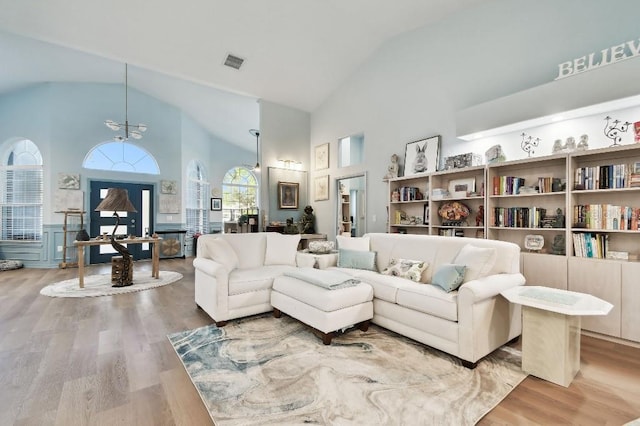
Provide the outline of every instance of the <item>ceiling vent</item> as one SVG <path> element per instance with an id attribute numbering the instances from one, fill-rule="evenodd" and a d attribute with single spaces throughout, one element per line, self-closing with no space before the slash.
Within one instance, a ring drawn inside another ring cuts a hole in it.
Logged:
<path id="1" fill-rule="evenodd" d="M 224 65 L 230 67 L 234 69 L 239 70 L 242 65 L 244 61 L 245 60 L 241 58 L 233 55 L 232 54 L 228 54 L 225 60 Z"/>

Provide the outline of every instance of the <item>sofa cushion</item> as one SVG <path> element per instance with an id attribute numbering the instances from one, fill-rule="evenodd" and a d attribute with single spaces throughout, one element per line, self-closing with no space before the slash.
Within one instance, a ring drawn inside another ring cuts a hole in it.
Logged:
<path id="1" fill-rule="evenodd" d="M 349 237 L 338 235 L 336 239 L 339 249 L 344 249 L 362 251 L 370 251 L 370 241 L 369 237 Z"/>
<path id="2" fill-rule="evenodd" d="M 266 248 L 264 265 L 287 265 L 296 266 L 296 260 L 297 248 L 301 238 L 300 234 L 286 235 L 273 232 L 268 232 L 266 235 Z"/>
<path id="3" fill-rule="evenodd" d="M 367 251 L 353 250 L 343 249 L 339 249 L 338 262 L 338 267 L 369 270 L 376 271 L 376 253 Z"/>
<path id="4" fill-rule="evenodd" d="M 464 245 L 455 258 L 452 263 L 459 265 L 466 265 L 466 270 L 464 280 L 463 282 L 465 283 L 488 275 L 496 261 L 497 255 L 496 249 L 492 247 L 479 247 L 472 244 Z"/>
<path id="5" fill-rule="evenodd" d="M 397 304 L 412 309 L 448 320 L 456 322 L 458 318 L 457 305 L 458 292 L 454 292 L 448 293 L 436 286 L 413 283 L 397 290 Z"/>
<path id="6" fill-rule="evenodd" d="M 422 272 L 428 267 L 428 262 L 417 260 L 401 259 L 391 258 L 388 265 L 381 273 L 385 275 L 397 276 L 403 278 L 409 279 L 415 282 L 420 282 L 422 276 Z"/>
<path id="7" fill-rule="evenodd" d="M 453 264 L 442 264 L 434 274 L 432 280 L 432 284 L 439 286 L 441 288 L 446 292 L 450 292 L 456 290 L 462 283 L 464 279 L 466 270 L 466 266 Z"/>
<path id="8" fill-rule="evenodd" d="M 399 289 L 417 284 L 412 281 L 404 278 L 386 275 L 371 271 L 359 270 L 352 275 L 356 278 L 371 285 L 374 290 L 374 297 L 380 299 L 393 303 L 397 303 L 397 293 Z"/>
<path id="9" fill-rule="evenodd" d="M 265 233 L 233 233 L 229 234 L 221 234 L 221 238 L 224 238 L 233 248 L 239 260 L 239 268 L 243 269 L 254 268 L 265 265 L 264 264 L 266 245 L 266 240 Z"/>
<path id="10" fill-rule="evenodd" d="M 292 268 L 291 266 L 278 265 L 276 266 L 264 266 L 255 268 L 241 269 L 236 269 L 231 272 L 229 276 L 229 295 L 236 295 L 259 290 L 271 289 L 274 278 L 282 275 L 286 271 Z"/>
<path id="11" fill-rule="evenodd" d="M 224 239 L 220 238 L 206 238 L 198 241 L 203 247 L 206 252 L 206 257 L 210 258 L 223 265 L 228 271 L 232 271 L 233 269 L 237 268 L 239 264 L 239 260 L 231 245 Z"/>

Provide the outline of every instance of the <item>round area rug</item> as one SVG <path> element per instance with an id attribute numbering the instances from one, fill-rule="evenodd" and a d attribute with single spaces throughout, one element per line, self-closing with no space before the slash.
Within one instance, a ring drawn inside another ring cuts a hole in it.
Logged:
<path id="1" fill-rule="evenodd" d="M 178 281 L 184 276 L 178 272 L 170 271 L 160 271 L 158 280 L 152 277 L 145 272 L 137 276 L 134 274 L 133 285 L 125 287 L 112 287 L 111 278 L 110 274 L 84 276 L 84 288 L 80 288 L 78 282 L 78 278 L 69 279 L 52 284 L 45 287 L 40 291 L 40 294 L 52 297 L 90 297 L 111 295 L 135 292 L 163 286 Z"/>

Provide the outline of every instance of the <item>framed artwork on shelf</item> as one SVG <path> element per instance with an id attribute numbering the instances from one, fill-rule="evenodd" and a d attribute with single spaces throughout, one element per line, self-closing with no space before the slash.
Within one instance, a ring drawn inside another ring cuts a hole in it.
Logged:
<path id="1" fill-rule="evenodd" d="M 329 175 L 325 175 L 323 176 L 319 176 L 315 178 L 314 185 L 314 190 L 315 188 L 314 195 L 315 193 L 314 201 L 321 201 L 329 199 Z"/>
<path id="2" fill-rule="evenodd" d="M 222 198 L 211 198 L 211 210 L 214 211 L 221 211 L 222 209 Z"/>
<path id="3" fill-rule="evenodd" d="M 404 175 L 408 176 L 425 173 L 436 172 L 439 162 L 440 140 L 440 135 L 408 143 L 407 142 L 405 150 Z"/>
<path id="4" fill-rule="evenodd" d="M 289 182 L 278 182 L 278 209 L 298 209 L 299 197 L 299 183 Z"/>
<path id="5" fill-rule="evenodd" d="M 423 225 L 428 225 L 429 223 L 429 204 L 427 203 L 425 203 L 423 207 Z"/>
<path id="6" fill-rule="evenodd" d="M 315 170 L 321 170 L 329 168 L 329 143 L 326 143 L 315 147 Z"/>
<path id="7" fill-rule="evenodd" d="M 460 196 L 465 197 L 470 194 L 475 192 L 475 178 L 467 178 L 465 179 L 459 179 L 451 180 L 448 186 L 448 190 L 451 196 Z"/>

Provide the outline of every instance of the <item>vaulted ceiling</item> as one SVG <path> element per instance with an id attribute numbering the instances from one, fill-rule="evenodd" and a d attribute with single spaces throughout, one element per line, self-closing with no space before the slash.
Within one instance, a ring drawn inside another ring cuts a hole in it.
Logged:
<path id="1" fill-rule="evenodd" d="M 213 134 L 251 149 L 252 139 L 247 130 L 258 125 L 255 113 L 247 119 L 245 111 L 255 111 L 256 100 L 262 99 L 311 112 L 383 43 L 399 34 L 433 23 L 461 9 L 484 0 L 246 0 L 233 1 L 213 0 L 114 0 L 107 2 L 80 0 L 0 0 L 0 54 L 3 64 L 0 68 L 0 93 L 40 81 L 83 81 L 121 83 L 123 79 L 123 62 L 129 63 L 129 85 L 185 110 Z M 224 59 L 229 52 L 246 60 L 239 71 L 223 66 Z"/>

